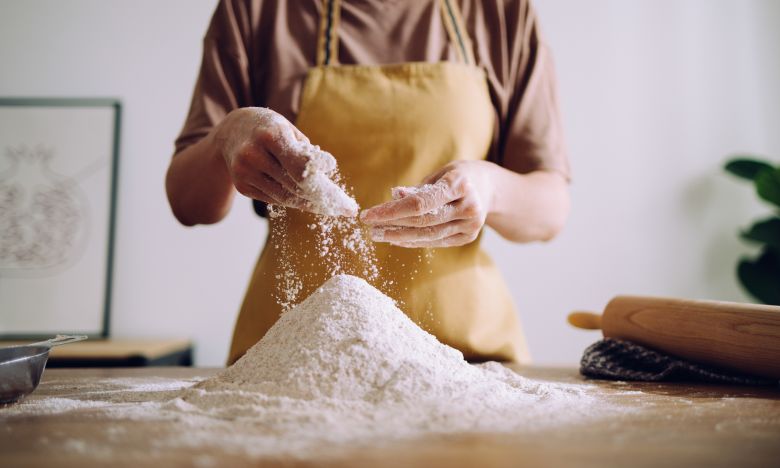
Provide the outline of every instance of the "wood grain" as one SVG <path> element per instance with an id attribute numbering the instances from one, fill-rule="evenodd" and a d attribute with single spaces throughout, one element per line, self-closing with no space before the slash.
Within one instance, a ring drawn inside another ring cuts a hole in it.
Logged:
<path id="1" fill-rule="evenodd" d="M 757 375 L 780 379 L 780 307 L 763 305 L 632 296 L 618 296 L 608 303 L 602 318 L 603 336 L 625 339 L 681 357 L 694 361 Z"/>
<path id="2" fill-rule="evenodd" d="M 525 466 L 558 467 L 571 466 L 600 468 L 616 466 L 647 467 L 772 467 L 780 457 L 780 393 L 777 388 L 755 388 L 722 386 L 593 381 L 605 400 L 634 410 L 626 415 L 592 422 L 588 426 L 576 425 L 521 435 L 480 433 L 432 437 L 370 446 L 350 446 L 334 448 L 313 457 L 255 458 L 212 447 L 160 450 L 154 443 L 160 437 L 175 432 L 197 430 L 177 423 L 122 420 L 108 423 L 98 419 L 91 412 L 4 418 L 0 408 L 0 466 L 113 466 L 194 466 L 383 467 L 512 467 Z M 179 379 L 212 376 L 216 370 L 181 368 L 144 368 L 140 369 L 47 369 L 42 385 L 30 398 L 49 398 L 71 394 L 85 379 L 125 377 L 144 378 L 166 377 Z M 583 378 L 573 369 L 514 367 L 519 373 L 531 378 L 554 382 L 583 383 Z M 106 449 L 100 453 L 58 449 L 63 439 L 79 439 Z M 522 418 L 523 414 L 507 414 L 507 418 Z"/>

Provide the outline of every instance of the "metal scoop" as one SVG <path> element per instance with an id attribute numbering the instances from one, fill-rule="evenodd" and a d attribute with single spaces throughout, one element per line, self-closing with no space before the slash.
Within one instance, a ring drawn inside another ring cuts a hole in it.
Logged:
<path id="1" fill-rule="evenodd" d="M 45 341 L 30 344 L 0 348 L 0 406 L 16 402 L 33 392 L 39 383 L 49 356 L 49 352 L 52 347 L 79 341 L 86 340 L 88 336 L 58 335 L 56 337 Z"/>

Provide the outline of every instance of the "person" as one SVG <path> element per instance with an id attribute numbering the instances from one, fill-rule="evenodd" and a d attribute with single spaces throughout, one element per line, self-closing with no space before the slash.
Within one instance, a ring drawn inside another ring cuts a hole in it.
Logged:
<path id="1" fill-rule="evenodd" d="M 312 142 L 335 157 L 343 181 L 364 211 L 359 216 L 375 243 L 377 261 L 390 294 L 415 322 L 470 359 L 528 361 L 529 355 L 508 287 L 490 258 L 480 247 L 481 232 L 486 224 L 511 242 L 549 241 L 562 229 L 569 211 L 569 165 L 564 147 L 554 71 L 549 50 L 541 38 L 537 16 L 528 0 L 221 0 L 216 9 L 203 42 L 203 58 L 187 119 L 177 141 L 166 179 L 167 194 L 174 215 L 184 225 L 217 223 L 230 211 L 236 191 L 254 200 L 255 209 L 262 215 L 266 204 L 287 207 L 288 216 L 270 219 L 269 238 L 253 273 L 236 323 L 228 361 L 232 363 L 265 334 L 282 312 L 278 298 L 280 263 L 294 257 L 295 267 L 306 271 L 300 294 L 305 297 L 327 278 L 327 270 L 317 259 L 317 237 L 310 227 L 315 215 L 306 212 L 311 203 L 298 190 L 309 158 L 292 142 Z M 283 237 L 294 246 L 293 253 L 270 247 Z M 392 187 L 429 187 L 397 189 L 393 198 Z"/>

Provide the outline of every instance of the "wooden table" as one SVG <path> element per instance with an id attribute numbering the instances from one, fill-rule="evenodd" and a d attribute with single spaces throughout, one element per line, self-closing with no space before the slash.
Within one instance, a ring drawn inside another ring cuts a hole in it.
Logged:
<path id="1" fill-rule="evenodd" d="M 642 407 L 629 418 L 597 421 L 587 427 L 558 428 L 554 431 L 520 436 L 479 434 L 439 437 L 384 445 L 380 447 L 344 448 L 314 460 L 258 459 L 213 450 L 172 450 L 163 455 L 144 450 L 160 431 L 177 429 L 156 427 L 154 422 L 123 420 L 123 437 L 111 439 L 111 466 L 258 466 L 345 466 L 353 467 L 444 466 L 507 466 L 577 466 L 594 467 L 615 466 L 682 467 L 696 466 L 717 467 L 780 466 L 780 390 L 776 388 L 756 388 L 704 385 L 598 382 L 605 398 L 618 404 Z M 103 466 L 107 462 L 88 453 L 55 449 L 56 444 L 41 444 L 42 438 L 51 440 L 59 435 L 78 434 L 81 439 L 105 441 L 105 428 L 92 418 L 75 414 L 4 417 L 0 408 L 0 466 Z M 69 381 L 76 387 L 84 378 L 149 377 L 190 378 L 214 375 L 215 369 L 163 368 L 139 369 L 48 369 L 41 385 L 30 398 L 49 398 L 59 396 L 62 382 Z M 575 369 L 515 368 L 523 376 L 559 382 L 582 381 Z M 53 387 L 51 381 L 57 381 L 61 386 Z"/>

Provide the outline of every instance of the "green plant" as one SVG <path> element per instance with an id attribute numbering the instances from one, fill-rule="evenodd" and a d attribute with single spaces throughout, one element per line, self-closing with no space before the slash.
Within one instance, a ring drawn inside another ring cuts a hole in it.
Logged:
<path id="1" fill-rule="evenodd" d="M 753 296 L 760 301 L 768 304 L 780 305 L 780 211 L 775 211 L 775 215 L 756 222 L 747 230 L 740 233 L 741 238 L 753 243 L 762 244 L 761 250 L 756 258 L 741 257 L 737 267 L 737 275 L 744 288 Z M 765 201 L 773 205 L 776 210 L 780 209 L 780 166 L 774 166 L 768 162 L 747 158 L 740 157 L 728 161 L 725 166 L 725 170 L 738 177 L 752 181 L 758 196 Z"/>

